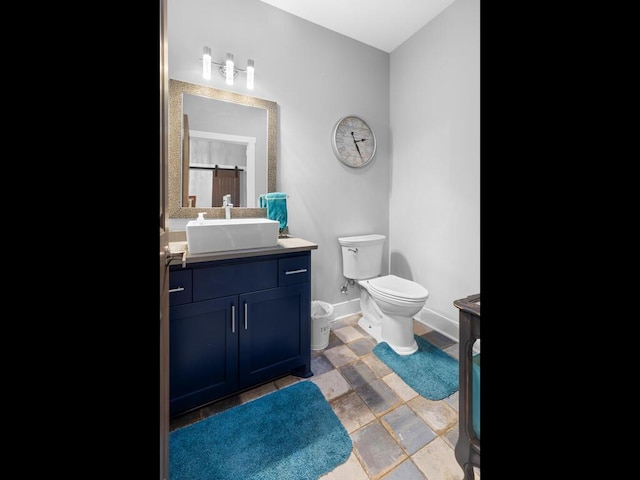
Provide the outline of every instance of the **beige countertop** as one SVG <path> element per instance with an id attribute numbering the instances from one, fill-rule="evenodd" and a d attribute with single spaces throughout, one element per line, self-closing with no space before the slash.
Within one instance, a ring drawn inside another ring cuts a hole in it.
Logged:
<path id="1" fill-rule="evenodd" d="M 187 250 L 187 241 L 179 238 L 169 242 L 169 250 L 171 259 L 169 265 L 176 265 L 182 264 L 184 266 L 189 263 L 194 263 L 218 260 L 277 254 L 313 250 L 318 248 L 318 245 L 303 239 L 294 237 L 287 237 L 285 238 L 279 238 L 276 246 L 252 249 L 237 250 L 209 253 L 199 254 L 189 254 Z"/>

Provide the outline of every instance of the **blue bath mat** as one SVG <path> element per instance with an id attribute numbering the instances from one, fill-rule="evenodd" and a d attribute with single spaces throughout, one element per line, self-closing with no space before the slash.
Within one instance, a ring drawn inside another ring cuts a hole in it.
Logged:
<path id="1" fill-rule="evenodd" d="M 169 438 L 169 480 L 315 480 L 346 461 L 352 452 L 352 442 L 347 432 L 316 384 L 309 381 L 302 381 L 295 384 L 171 432 Z"/>
<path id="2" fill-rule="evenodd" d="M 458 361 L 424 339 L 414 334 L 418 347 L 417 351 L 409 355 L 399 355 L 385 342 L 378 343 L 372 351 L 406 383 L 414 390 L 425 398 L 432 400 L 440 400 L 449 396 L 458 390 L 459 368 Z"/>

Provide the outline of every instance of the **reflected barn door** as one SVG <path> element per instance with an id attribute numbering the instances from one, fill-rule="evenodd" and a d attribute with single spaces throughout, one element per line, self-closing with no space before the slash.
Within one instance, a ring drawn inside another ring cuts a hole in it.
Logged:
<path id="1" fill-rule="evenodd" d="M 223 196 L 231 193 L 231 202 L 235 208 L 240 206 L 240 185 L 239 170 L 233 169 L 224 169 L 216 168 L 213 173 L 212 186 L 212 207 L 221 207 L 223 203 Z"/>

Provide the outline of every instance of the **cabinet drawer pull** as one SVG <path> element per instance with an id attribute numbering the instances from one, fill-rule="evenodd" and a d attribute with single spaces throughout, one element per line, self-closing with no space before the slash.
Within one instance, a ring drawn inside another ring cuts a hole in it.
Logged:
<path id="1" fill-rule="evenodd" d="M 170 289 L 169 288 L 169 293 L 171 293 L 183 291 L 185 290 L 184 287 L 176 287 L 178 288 Z"/>
<path id="2" fill-rule="evenodd" d="M 305 268 L 291 271 L 287 271 L 286 270 L 285 275 L 295 274 L 308 272 L 307 271 L 307 269 L 303 269 Z"/>
<path id="3" fill-rule="evenodd" d="M 248 327 L 248 305 L 245 301 L 244 308 L 244 327 L 246 331 Z"/>
<path id="4" fill-rule="evenodd" d="M 232 333 L 235 333 L 235 305 L 232 304 L 231 308 L 232 324 Z"/>

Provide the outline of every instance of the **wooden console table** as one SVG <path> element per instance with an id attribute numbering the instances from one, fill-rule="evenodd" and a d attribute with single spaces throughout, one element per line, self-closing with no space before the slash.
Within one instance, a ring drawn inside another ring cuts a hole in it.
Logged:
<path id="1" fill-rule="evenodd" d="M 473 346 L 476 339 L 480 339 L 480 294 L 475 294 L 454 301 L 454 306 L 459 309 L 459 435 L 455 450 L 455 458 L 464 471 L 463 480 L 475 480 L 473 466 L 480 468 L 480 441 L 474 428 L 473 407 L 474 400 L 473 383 Z M 479 391 L 475 401 L 480 402 Z M 479 425 L 479 419 L 476 419 Z"/>

